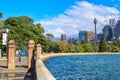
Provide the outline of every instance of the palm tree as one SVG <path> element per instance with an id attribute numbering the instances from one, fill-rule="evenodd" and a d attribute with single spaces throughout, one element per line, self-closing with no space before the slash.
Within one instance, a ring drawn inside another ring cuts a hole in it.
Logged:
<path id="1" fill-rule="evenodd" d="M 53 34 L 46 34 L 48 40 L 51 41 L 54 36 Z"/>
<path id="2" fill-rule="evenodd" d="M 50 51 L 53 52 L 52 39 L 54 36 L 53 34 L 46 34 L 47 38 L 49 41 Z"/>

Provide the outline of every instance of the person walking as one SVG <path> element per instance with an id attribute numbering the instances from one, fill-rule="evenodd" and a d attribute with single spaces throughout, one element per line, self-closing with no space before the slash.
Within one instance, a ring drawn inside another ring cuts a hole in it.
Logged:
<path id="1" fill-rule="evenodd" d="M 19 62 L 21 62 L 21 55 L 19 50 L 18 59 L 19 57 Z"/>

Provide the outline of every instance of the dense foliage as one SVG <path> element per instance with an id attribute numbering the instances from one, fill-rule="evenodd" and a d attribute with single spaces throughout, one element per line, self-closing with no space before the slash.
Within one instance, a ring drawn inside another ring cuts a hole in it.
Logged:
<path id="1" fill-rule="evenodd" d="M 102 35 L 99 46 L 99 52 L 103 52 L 107 51 L 107 45 L 105 40 L 104 35 Z"/>
<path id="2" fill-rule="evenodd" d="M 40 25 L 42 24 L 36 24 L 32 23 L 34 22 L 32 18 L 25 16 L 21 16 L 19 17 L 11 17 L 5 20 L 4 22 L 5 26 L 4 24 L 4 29 L 7 28 L 9 29 L 8 38 L 10 40 L 15 40 L 16 44 L 17 47 L 15 48 L 20 49 L 27 49 L 27 45 L 29 40 L 34 40 L 36 44 L 41 43 L 43 47 L 43 50 L 46 51 L 48 50 L 48 41 L 44 34 L 44 30 L 42 26 Z"/>
<path id="3" fill-rule="evenodd" d="M 72 52 L 73 53 L 89 52 L 120 52 L 120 46 L 116 45 L 117 43 L 118 45 L 118 42 L 112 43 L 107 43 L 107 41 L 105 45 L 107 46 L 101 46 L 101 43 L 96 43 L 98 44 L 92 43 L 87 43 L 81 44 L 83 43 L 75 44 L 66 44 L 65 42 L 60 41 L 56 42 L 52 42 L 51 46 L 53 47 L 49 48 L 50 49 L 52 50 L 48 50 L 56 53 L 63 53 L 61 52 L 66 53 Z M 100 46 L 104 48 L 103 51 L 100 47 Z"/>

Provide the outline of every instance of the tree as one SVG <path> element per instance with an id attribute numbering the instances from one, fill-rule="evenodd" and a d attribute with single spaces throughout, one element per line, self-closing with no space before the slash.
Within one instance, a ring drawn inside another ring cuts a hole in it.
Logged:
<path id="1" fill-rule="evenodd" d="M 33 20 L 30 18 L 26 16 L 22 16 L 18 17 L 11 17 L 5 20 L 5 28 L 11 29 L 10 30 L 10 31 L 8 35 L 9 39 L 11 39 L 15 40 L 17 45 L 18 45 L 17 48 L 18 49 L 27 49 L 27 45 L 29 40 L 34 40 L 36 44 L 40 43 L 42 45 L 43 49 L 43 51 L 47 51 L 48 49 L 48 41 L 45 36 L 44 33 L 44 28 L 40 25 L 42 24 L 33 24 Z"/>
<path id="2" fill-rule="evenodd" d="M 0 38 L 2 38 L 2 33 L 6 31 L 1 28 L 4 28 L 4 24 L 1 20 L 0 22 Z"/>
<path id="3" fill-rule="evenodd" d="M 53 34 L 46 34 L 46 38 L 48 39 L 49 45 L 49 52 L 53 52 L 52 40 L 54 36 Z"/>
<path id="4" fill-rule="evenodd" d="M 107 50 L 107 44 L 105 40 L 103 33 L 99 44 L 99 52 L 106 52 Z"/>
<path id="5" fill-rule="evenodd" d="M 33 19 L 29 17 L 25 16 L 22 16 L 18 17 L 9 17 L 9 18 L 5 20 L 5 24 L 8 25 L 8 24 L 12 26 L 17 26 L 25 24 L 31 24 L 32 25 L 33 23 Z"/>
<path id="6" fill-rule="evenodd" d="M 51 45 L 53 45 L 53 52 L 57 53 L 64 52 L 68 52 L 68 43 L 65 41 L 57 41 L 59 42 L 55 42 Z"/>
<path id="7" fill-rule="evenodd" d="M 68 47 L 67 52 L 73 52 L 71 53 L 75 52 L 75 45 L 73 44 L 67 44 L 66 48 L 67 46 L 67 49 Z"/>
<path id="8" fill-rule="evenodd" d="M 76 51 L 79 52 L 85 52 L 85 48 L 81 47 L 83 46 L 79 44 L 80 45 L 76 45 Z"/>
<path id="9" fill-rule="evenodd" d="M 89 43 L 85 43 L 87 44 L 83 44 L 83 48 L 85 49 L 85 52 L 94 52 L 93 46 Z"/>
<path id="10" fill-rule="evenodd" d="M 53 34 L 46 34 L 48 40 L 51 41 L 54 36 Z"/>
<path id="11" fill-rule="evenodd" d="M 3 13 L 1 11 L 0 14 L 0 21 L 3 16 Z"/>
<path id="12" fill-rule="evenodd" d="M 118 46 L 113 45 L 112 48 L 112 52 L 119 52 L 119 50 Z"/>

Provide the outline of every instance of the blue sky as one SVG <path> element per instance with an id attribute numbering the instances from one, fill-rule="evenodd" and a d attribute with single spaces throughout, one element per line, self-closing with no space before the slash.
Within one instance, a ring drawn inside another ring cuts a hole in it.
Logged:
<path id="1" fill-rule="evenodd" d="M 0 0 L 0 3 L 3 3 L 1 4 L 0 5 L 0 12 L 3 12 L 4 16 L 3 20 L 4 19 L 5 19 L 11 16 L 15 16 L 26 15 L 31 17 L 35 20 L 39 20 L 46 17 L 47 16 L 52 16 L 56 15 L 60 13 L 63 13 L 65 9 L 66 9 L 71 5 L 73 5 L 76 0 Z"/>
<path id="2" fill-rule="evenodd" d="M 5 19 L 11 16 L 19 16 L 24 15 L 32 17 L 35 20 L 39 20 L 48 16 L 52 16 L 51 17 L 64 12 L 64 11 L 72 5 L 74 5 L 76 1 L 83 1 L 81 0 L 0 0 L 0 12 L 3 12 L 4 16 L 3 15 L 3 19 Z M 120 1 L 118 0 L 85 0 L 85 1 L 96 4 L 96 5 L 101 4 L 107 6 L 115 7 L 119 9 L 120 11 L 120 7 L 117 7 L 118 4 L 120 4 Z"/>
<path id="3" fill-rule="evenodd" d="M 120 9 L 119 4 L 120 4 L 120 0 L 0 0 L 0 12 L 4 13 L 3 14 L 3 20 L 7 19 L 8 17 L 15 16 L 20 16 L 25 15 L 30 17 L 34 19 L 35 23 L 41 23 L 44 28 L 46 32 L 46 33 L 50 33 L 55 35 L 56 38 L 60 37 L 60 35 L 65 33 L 68 37 L 72 37 L 77 36 L 78 32 L 82 30 L 94 31 L 94 27 L 93 20 L 95 16 L 98 20 L 97 28 L 97 32 L 101 32 L 101 30 L 104 24 L 108 24 L 104 21 L 112 17 L 116 18 L 116 16 L 118 17 L 120 13 Z"/>

